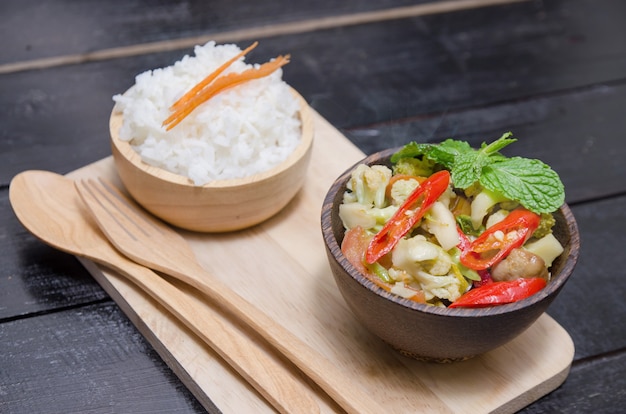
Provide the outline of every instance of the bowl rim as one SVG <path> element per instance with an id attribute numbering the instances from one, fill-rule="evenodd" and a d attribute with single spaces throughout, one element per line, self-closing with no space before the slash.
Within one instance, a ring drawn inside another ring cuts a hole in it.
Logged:
<path id="1" fill-rule="evenodd" d="M 298 114 L 301 122 L 301 135 L 299 143 L 288 157 L 279 164 L 267 170 L 250 175 L 245 177 L 213 180 L 200 186 L 194 184 L 190 178 L 144 162 L 139 154 L 132 147 L 129 141 L 119 139 L 119 133 L 123 120 L 123 113 L 114 106 L 111 112 L 109 121 L 110 139 L 111 143 L 121 155 L 136 168 L 157 179 L 181 186 L 193 188 L 226 188 L 246 185 L 264 180 L 278 175 L 292 167 L 307 154 L 313 142 L 314 137 L 312 111 L 305 99 L 293 87 L 288 88 L 298 102 L 299 106 Z"/>
<path id="2" fill-rule="evenodd" d="M 409 310 L 445 317 L 475 317 L 500 315 L 524 308 L 530 307 L 545 300 L 560 290 L 571 275 L 578 260 L 580 247 L 580 237 L 576 220 L 566 202 L 558 210 L 563 214 L 570 238 L 568 255 L 561 271 L 557 276 L 552 278 L 545 288 L 533 295 L 517 302 L 501 305 L 478 308 L 455 308 L 441 307 L 419 303 L 388 292 L 384 290 L 358 271 L 347 259 L 343 254 L 338 241 L 333 232 L 332 221 L 333 204 L 338 192 L 342 189 L 354 169 L 360 164 L 364 163 L 369 165 L 389 157 L 403 146 L 399 146 L 376 152 L 358 161 L 348 168 L 335 180 L 324 198 L 321 217 L 322 232 L 327 249 L 338 263 L 355 281 L 368 290 Z"/>

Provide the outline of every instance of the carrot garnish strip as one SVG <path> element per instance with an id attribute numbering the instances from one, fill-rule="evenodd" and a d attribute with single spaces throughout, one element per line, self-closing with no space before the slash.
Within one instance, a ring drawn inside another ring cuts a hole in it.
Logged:
<path id="1" fill-rule="evenodd" d="M 184 95 L 170 107 L 170 110 L 174 110 L 183 104 L 187 102 L 196 95 L 204 88 L 208 85 L 214 80 L 225 70 L 237 60 L 247 54 L 252 50 L 258 45 L 258 41 L 255 41 L 254 43 L 244 50 L 223 64 L 196 85 Z"/>
<path id="2" fill-rule="evenodd" d="M 200 105 L 224 90 L 237 86 L 248 81 L 268 76 L 275 71 L 289 62 L 290 55 L 276 57 L 274 60 L 267 62 L 256 68 L 248 69 L 240 73 L 231 73 L 218 78 L 211 84 L 204 88 L 185 103 L 178 106 L 175 110 L 163 123 L 168 131 L 179 123 L 195 109 Z"/>

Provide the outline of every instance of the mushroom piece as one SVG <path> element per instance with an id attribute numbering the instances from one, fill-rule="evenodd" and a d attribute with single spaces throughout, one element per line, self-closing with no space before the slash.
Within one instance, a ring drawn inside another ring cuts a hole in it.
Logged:
<path id="1" fill-rule="evenodd" d="M 547 282 L 549 279 L 549 274 L 544 261 L 541 257 L 522 248 L 517 248 L 512 250 L 507 257 L 492 267 L 491 272 L 493 281 L 506 281 L 521 278 L 539 277 L 544 278 Z"/>

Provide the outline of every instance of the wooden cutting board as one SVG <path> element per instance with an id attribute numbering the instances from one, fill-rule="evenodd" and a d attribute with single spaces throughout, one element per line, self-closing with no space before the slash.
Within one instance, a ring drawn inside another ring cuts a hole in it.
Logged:
<path id="1" fill-rule="evenodd" d="M 364 155 L 337 130 L 315 112 L 315 139 L 313 156 L 307 180 L 302 191 L 279 215 L 260 225 L 244 231 L 215 235 L 180 232 L 187 238 L 204 267 L 231 286 L 234 290 L 264 311 L 348 373 L 355 386 L 363 387 L 393 413 L 432 412 L 478 413 L 497 412 L 507 413 L 516 411 L 555 389 L 567 378 L 574 353 L 574 345 L 568 333 L 546 314 L 514 341 L 489 353 L 464 362 L 443 365 L 416 361 L 403 357 L 363 329 L 351 314 L 337 290 L 328 265 L 320 229 L 320 211 L 325 194 L 335 178 Z M 210 412 L 215 412 L 215 405 L 224 413 L 273 412 L 272 408 L 210 349 L 159 305 L 120 276 L 81 258 L 82 263 L 117 303 L 180 378 Z M 112 158 L 108 157 L 69 174 L 70 178 L 104 176 L 119 183 Z M 337 407 L 316 387 L 310 386 L 324 412 L 337 412 Z M 181 284 L 176 285 L 188 293 L 190 302 L 199 307 L 208 305 Z"/>

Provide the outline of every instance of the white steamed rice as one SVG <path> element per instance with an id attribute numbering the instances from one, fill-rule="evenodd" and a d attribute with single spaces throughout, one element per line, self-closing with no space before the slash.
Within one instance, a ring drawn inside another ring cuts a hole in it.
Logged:
<path id="1" fill-rule="evenodd" d="M 113 96 L 116 110 L 123 112 L 124 121 L 120 131 L 120 138 L 129 142 L 141 156 L 144 162 L 190 178 L 195 185 L 202 185 L 214 180 L 244 177 L 265 171 L 285 160 L 299 143 L 301 134 L 298 101 L 291 93 L 289 87 L 282 79 L 282 70 L 278 69 L 272 75 L 223 91 L 198 107 L 179 124 L 166 133 L 162 123 L 170 114 L 169 107 L 187 91 L 226 61 L 241 51 L 236 45 L 216 45 L 212 41 L 203 46 L 196 46 L 193 56 L 186 56 L 172 66 L 145 72 L 137 76 L 135 85 L 122 95 Z M 240 72 L 253 66 L 239 59 L 223 73 Z"/>

